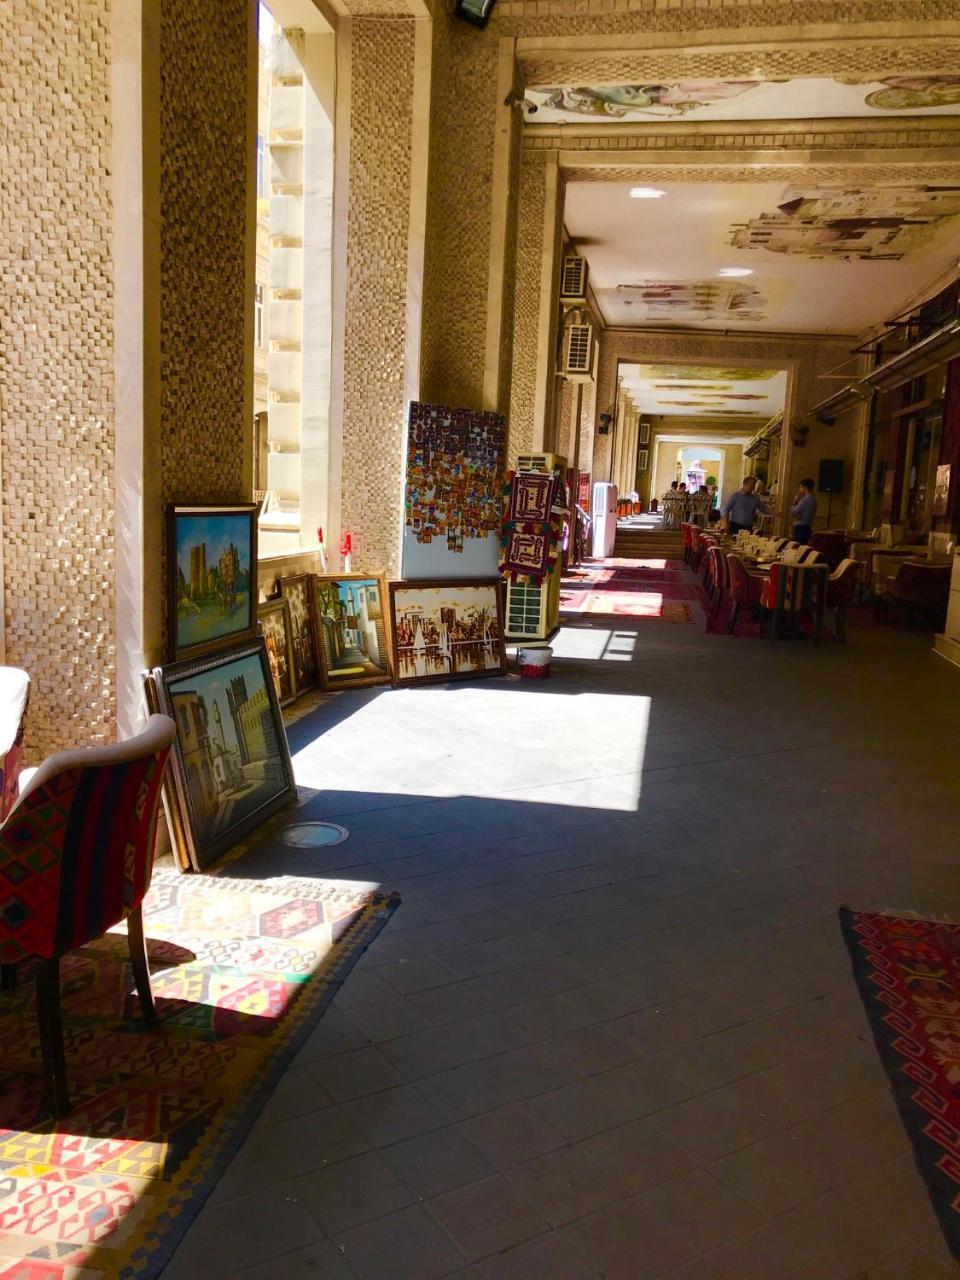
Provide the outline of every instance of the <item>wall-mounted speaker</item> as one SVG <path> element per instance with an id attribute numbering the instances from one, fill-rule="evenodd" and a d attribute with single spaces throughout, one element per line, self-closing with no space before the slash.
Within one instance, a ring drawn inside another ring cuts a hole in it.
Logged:
<path id="1" fill-rule="evenodd" d="M 819 464 L 818 483 L 818 490 L 823 493 L 833 494 L 843 492 L 844 459 L 821 459 Z"/>

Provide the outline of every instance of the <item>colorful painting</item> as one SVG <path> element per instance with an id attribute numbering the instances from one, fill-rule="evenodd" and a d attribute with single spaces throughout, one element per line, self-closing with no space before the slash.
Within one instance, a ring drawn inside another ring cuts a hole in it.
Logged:
<path id="1" fill-rule="evenodd" d="M 160 709 L 174 719 L 178 730 L 173 757 L 175 780 L 192 867 L 202 870 L 252 828 L 297 795 L 285 733 L 263 637 L 252 642 L 194 661 L 157 668 L 153 674 Z"/>
<path id="2" fill-rule="evenodd" d="M 804 119 L 953 114 L 960 112 L 960 73 L 947 72 L 939 74 L 892 75 L 864 82 L 847 78 L 739 79 L 691 79 L 648 85 L 558 86 L 527 89 L 525 120 L 530 124 L 578 122 L 613 123 L 672 121 Z"/>
<path id="3" fill-rule="evenodd" d="M 404 685 L 505 674 L 506 664 L 503 636 L 500 587 L 497 581 L 480 582 L 462 581 L 458 582 L 397 582 L 389 584 L 396 684 Z"/>
<path id="4" fill-rule="evenodd" d="M 297 691 L 301 693 L 318 685 L 320 681 L 318 650 L 309 574 L 300 574 L 281 579 L 279 583 L 281 597 L 289 603 L 294 674 Z"/>
<path id="5" fill-rule="evenodd" d="M 321 676 L 324 689 L 352 687 L 385 682 L 390 679 L 390 661 L 383 605 L 386 589 L 382 576 L 351 574 L 347 575 L 312 575 L 312 592 L 321 661 Z"/>
<path id="6" fill-rule="evenodd" d="M 449 568 L 451 577 L 475 571 L 479 577 L 496 571 L 496 553 L 501 514 L 501 495 L 506 432 L 505 418 L 497 413 L 450 408 L 413 402 L 410 407 L 406 468 L 403 567 L 404 577 L 419 578 L 436 576 Z"/>
<path id="7" fill-rule="evenodd" d="M 735 320 L 756 322 L 768 319 L 770 311 L 769 298 L 759 286 L 738 281 L 653 281 L 634 284 L 621 284 L 616 287 L 625 305 L 642 307 L 643 315 L 637 315 L 637 321 L 690 321 Z"/>
<path id="8" fill-rule="evenodd" d="M 206 653 L 256 634 L 256 585 L 257 505 L 208 506 L 175 504 L 167 508 L 168 622 L 168 658 L 178 660 Z"/>
<path id="9" fill-rule="evenodd" d="M 960 213 L 960 185 L 905 185 L 885 184 L 865 189 L 788 187 L 776 209 L 730 229 L 729 243 L 737 249 L 759 250 L 811 259 L 895 261 L 928 245 L 951 218 Z"/>
<path id="10" fill-rule="evenodd" d="M 280 705 L 284 707 L 295 700 L 297 693 L 296 678 L 293 656 L 292 631 L 289 602 L 281 598 L 268 601 L 257 606 L 261 633 L 264 637 L 271 672 Z"/>

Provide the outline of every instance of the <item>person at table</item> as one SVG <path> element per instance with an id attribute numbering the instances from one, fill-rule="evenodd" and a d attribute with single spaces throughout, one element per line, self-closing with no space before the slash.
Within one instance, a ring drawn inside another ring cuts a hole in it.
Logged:
<path id="1" fill-rule="evenodd" d="M 790 510 L 794 521 L 792 536 L 794 541 L 803 546 L 809 545 L 811 538 L 813 525 L 817 508 L 817 501 L 814 495 L 815 481 L 810 478 L 800 480 L 800 485 Z"/>
<path id="2" fill-rule="evenodd" d="M 764 499 L 755 492 L 756 478 L 748 475 L 743 481 L 741 488 L 731 493 L 722 508 L 725 525 L 730 534 L 734 536 L 742 530 L 748 532 L 752 530 L 758 510 L 766 510 Z"/>

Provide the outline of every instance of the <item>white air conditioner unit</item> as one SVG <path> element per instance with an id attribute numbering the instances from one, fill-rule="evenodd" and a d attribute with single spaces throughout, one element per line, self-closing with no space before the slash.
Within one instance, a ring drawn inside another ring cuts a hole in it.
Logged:
<path id="1" fill-rule="evenodd" d="M 566 478 L 566 458 L 561 455 L 550 453 L 527 453 L 518 455 L 516 471 L 529 471 L 550 473 L 559 472 L 563 482 Z"/>
<path id="2" fill-rule="evenodd" d="M 572 254 L 563 256 L 560 286 L 560 302 L 568 306 L 585 304 L 587 296 L 588 265 L 586 259 L 578 255 Z"/>
<path id="3" fill-rule="evenodd" d="M 593 325 L 575 320 L 565 325 L 563 335 L 561 362 L 560 372 L 566 377 L 586 381 L 592 380 L 594 367 Z"/>

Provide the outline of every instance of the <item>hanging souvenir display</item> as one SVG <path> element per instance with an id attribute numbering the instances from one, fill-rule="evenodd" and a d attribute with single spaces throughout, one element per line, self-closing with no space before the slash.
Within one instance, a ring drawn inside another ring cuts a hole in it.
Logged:
<path id="1" fill-rule="evenodd" d="M 520 472 L 511 474 L 504 488 L 504 517 L 501 536 L 500 572 L 514 582 L 525 582 L 539 585 L 554 568 L 559 557 L 565 511 L 560 501 L 561 482 L 557 474 Z"/>

